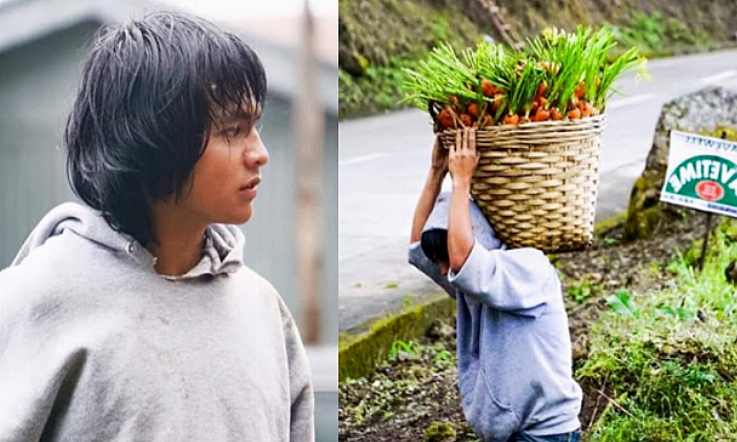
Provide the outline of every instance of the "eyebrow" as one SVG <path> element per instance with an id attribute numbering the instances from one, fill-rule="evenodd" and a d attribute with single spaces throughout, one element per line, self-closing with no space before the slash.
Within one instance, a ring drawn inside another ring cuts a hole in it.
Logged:
<path id="1" fill-rule="evenodd" d="M 230 113 L 222 119 L 223 124 L 230 124 L 236 122 L 251 122 L 258 119 L 262 117 L 263 113 L 262 107 L 260 105 L 255 113 L 247 113 L 243 111 L 240 112 Z"/>
<path id="2" fill-rule="evenodd" d="M 223 125 L 228 125 L 230 124 L 243 122 L 250 123 L 251 119 L 245 116 L 231 116 L 226 118 L 222 121 Z"/>

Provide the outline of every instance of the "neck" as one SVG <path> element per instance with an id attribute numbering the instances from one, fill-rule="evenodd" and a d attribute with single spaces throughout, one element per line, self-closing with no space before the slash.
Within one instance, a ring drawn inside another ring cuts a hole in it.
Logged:
<path id="1" fill-rule="evenodd" d="M 201 258 L 202 245 L 207 224 L 178 207 L 168 203 L 159 202 L 152 205 L 152 236 L 155 240 L 146 247 L 157 259 L 155 269 L 157 273 L 170 276 L 180 276 L 185 274 L 195 266 Z"/>

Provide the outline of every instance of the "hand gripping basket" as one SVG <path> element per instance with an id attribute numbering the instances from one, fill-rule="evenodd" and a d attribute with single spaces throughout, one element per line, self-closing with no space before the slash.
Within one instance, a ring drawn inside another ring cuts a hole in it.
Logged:
<path id="1" fill-rule="evenodd" d="M 599 177 L 598 167 L 602 131 L 606 124 L 606 116 L 604 114 L 577 120 L 536 122 L 517 125 L 492 126 L 476 131 L 476 145 L 481 155 L 472 183 L 471 194 L 502 241 L 511 248 L 534 247 L 546 253 L 581 250 L 589 246 L 593 239 L 593 229 Z M 456 129 L 449 129 L 440 134 L 445 148 L 450 147 L 455 141 Z"/>

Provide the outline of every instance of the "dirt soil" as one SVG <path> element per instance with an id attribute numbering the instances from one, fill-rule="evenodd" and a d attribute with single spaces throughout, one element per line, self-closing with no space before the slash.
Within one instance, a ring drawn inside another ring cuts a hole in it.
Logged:
<path id="1" fill-rule="evenodd" d="M 478 441 L 467 424 L 461 409 L 455 363 L 455 320 L 450 323 L 439 323 L 418 346 L 398 346 L 395 357 L 368 377 L 339 384 L 339 440 L 355 442 L 454 441 Z M 606 306 L 605 298 L 620 288 L 626 288 L 634 297 L 650 290 L 663 288 L 670 277 L 662 268 L 676 256 L 676 250 L 686 251 L 694 241 L 702 237 L 705 229 L 705 216 L 697 215 L 686 218 L 675 215 L 660 226 L 652 238 L 629 243 L 622 243 L 622 228 L 617 228 L 596 239 L 592 248 L 584 252 L 559 255 L 553 260 L 561 275 L 568 309 L 575 368 L 579 367 L 586 359 L 587 337 L 591 325 Z M 607 394 L 605 386 L 583 384 L 584 399 L 580 418 L 584 431 L 591 427 L 607 403 L 600 392 Z M 575 289 L 583 285 L 591 288 L 582 295 Z"/>

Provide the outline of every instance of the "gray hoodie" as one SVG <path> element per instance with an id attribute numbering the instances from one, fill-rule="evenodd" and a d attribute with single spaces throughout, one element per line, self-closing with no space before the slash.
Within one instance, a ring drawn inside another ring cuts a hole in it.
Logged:
<path id="1" fill-rule="evenodd" d="M 581 427 L 578 418 L 582 395 L 580 387 L 572 378 L 572 359 L 567 317 L 557 273 L 543 253 L 533 248 L 508 250 L 496 236 L 476 204 L 469 200 L 475 242 L 468 258 L 458 273 L 451 272 L 444 278 L 437 266 L 425 256 L 419 242 L 412 244 L 409 250 L 409 261 L 444 288 L 457 302 L 457 349 L 461 396 L 464 413 L 470 425 L 486 441 L 505 442 L 516 432 L 537 436 L 572 432 Z M 423 231 L 448 228 L 450 195 L 446 193 L 440 195 Z"/>
<path id="2" fill-rule="evenodd" d="M 280 296 L 268 282 L 243 265 L 244 236 L 235 226 L 213 225 L 208 228 L 202 260 L 186 276 L 165 278 L 155 273 L 151 254 L 128 236 L 113 231 L 97 211 L 68 202 L 48 212 L 28 238 L 12 265 L 0 273 L 0 442 L 59 441 L 69 442 L 296 441 L 313 441 L 313 394 L 308 362 L 295 324 Z"/>

